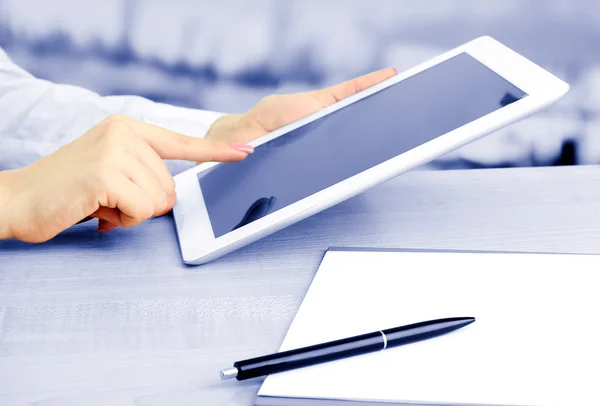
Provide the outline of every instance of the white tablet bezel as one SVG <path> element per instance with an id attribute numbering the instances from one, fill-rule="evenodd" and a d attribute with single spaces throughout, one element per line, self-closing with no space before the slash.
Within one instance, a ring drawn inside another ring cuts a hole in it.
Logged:
<path id="1" fill-rule="evenodd" d="M 202 264 L 210 261 L 354 196 L 374 186 L 428 162 L 523 118 L 559 100 L 569 90 L 569 85 L 527 59 L 490 37 L 478 38 L 403 72 L 387 80 L 291 124 L 270 133 L 250 143 L 256 147 L 416 74 L 462 53 L 468 54 L 526 93 L 526 97 L 436 138 L 365 171 L 222 236 L 215 238 L 205 205 L 198 179 L 198 174 L 220 164 L 208 163 L 197 166 L 175 176 L 176 188 L 178 198 L 173 210 L 182 257 L 186 264 Z"/>

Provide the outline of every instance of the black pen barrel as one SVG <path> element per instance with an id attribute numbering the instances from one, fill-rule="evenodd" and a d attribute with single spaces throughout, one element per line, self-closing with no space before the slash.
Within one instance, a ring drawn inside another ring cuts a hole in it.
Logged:
<path id="1" fill-rule="evenodd" d="M 234 362 L 233 369 L 223 370 L 223 376 L 227 378 L 235 376 L 237 380 L 243 380 L 336 360 L 382 350 L 387 348 L 424 340 L 445 334 L 458 329 L 472 323 L 476 319 L 464 317 L 460 318 L 451 318 L 428 321 L 356 336 L 273 354 L 242 361 Z"/>
<path id="2" fill-rule="evenodd" d="M 273 354 L 237 362 L 233 365 L 238 371 L 236 379 L 243 380 L 265 375 L 317 364 L 376 351 L 383 349 L 384 342 L 384 338 L 381 332 L 376 332 L 316 345 Z"/>

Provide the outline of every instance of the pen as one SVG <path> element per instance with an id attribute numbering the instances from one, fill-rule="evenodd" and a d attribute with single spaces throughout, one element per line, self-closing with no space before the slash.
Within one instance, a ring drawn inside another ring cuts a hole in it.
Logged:
<path id="1" fill-rule="evenodd" d="M 448 333 L 466 326 L 474 322 L 475 317 L 458 317 L 426 321 L 337 340 L 250 359 L 235 362 L 232 367 L 221 370 L 221 379 L 230 379 L 235 378 L 239 381 L 336 360 L 355 356 L 428 339 Z"/>

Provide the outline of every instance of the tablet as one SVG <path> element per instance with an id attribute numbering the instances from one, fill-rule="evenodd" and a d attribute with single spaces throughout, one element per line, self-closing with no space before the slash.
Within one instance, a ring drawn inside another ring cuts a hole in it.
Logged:
<path id="1" fill-rule="evenodd" d="M 559 100 L 570 89 L 567 84 L 542 68 L 490 37 L 480 37 L 304 118 L 270 133 L 250 143 L 255 147 L 255 152 L 239 162 L 201 164 L 175 176 L 176 189 L 178 198 L 173 211 L 183 261 L 188 264 L 200 264 L 208 262 L 352 197 L 372 187 L 433 160 L 479 138 L 526 117 Z"/>

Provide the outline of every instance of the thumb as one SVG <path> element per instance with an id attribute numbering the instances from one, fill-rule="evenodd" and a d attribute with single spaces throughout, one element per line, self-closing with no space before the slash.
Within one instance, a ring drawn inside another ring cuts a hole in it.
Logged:
<path id="1" fill-rule="evenodd" d="M 101 207 L 95 212 L 89 216 L 91 217 L 98 218 L 98 232 L 105 232 L 113 230 L 117 228 L 122 225 L 121 214 L 120 210 L 117 208 Z M 172 193 L 168 198 L 167 206 L 162 212 L 157 214 L 157 216 L 162 216 L 170 212 L 176 200 L 176 193 Z"/>
<path id="2" fill-rule="evenodd" d="M 119 227 L 105 220 L 101 219 L 99 219 L 98 226 L 98 231 L 101 232 L 107 232 L 115 229 Z"/>
<path id="3" fill-rule="evenodd" d="M 104 232 L 109 231 L 119 227 L 122 223 L 120 215 L 120 210 L 116 208 L 101 207 L 95 212 L 89 216 L 98 218 L 98 232 Z"/>

